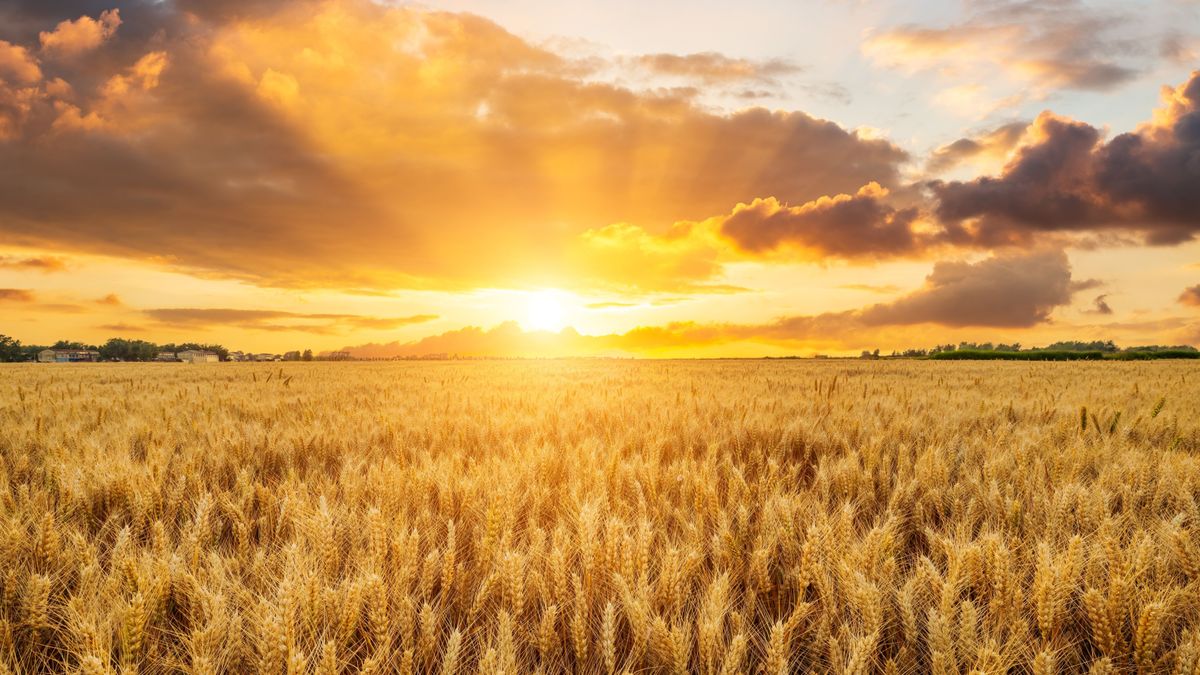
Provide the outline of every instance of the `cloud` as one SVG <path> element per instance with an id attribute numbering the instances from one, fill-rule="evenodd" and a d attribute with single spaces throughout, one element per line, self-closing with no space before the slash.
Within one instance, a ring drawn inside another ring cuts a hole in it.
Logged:
<path id="1" fill-rule="evenodd" d="M 114 8 L 100 13 L 98 20 L 85 15 L 74 20 L 60 22 L 54 30 L 41 32 L 39 36 L 43 52 L 71 57 L 93 50 L 115 34 L 121 23 L 119 9 Z"/>
<path id="2" fill-rule="evenodd" d="M 827 195 L 850 194 L 872 181 L 895 191 L 906 152 L 886 140 L 872 139 L 804 113 L 749 109 L 727 114 L 711 111 L 691 89 L 636 89 L 601 80 L 587 63 L 534 45 L 477 16 L 355 0 L 324 0 L 302 3 L 122 3 L 120 28 L 88 58 L 55 61 L 53 85 L 27 66 L 33 93 L 1 92 L 0 237 L 24 245 L 129 257 L 167 259 L 184 269 L 266 285 L 344 288 L 459 288 L 527 284 L 572 285 L 580 239 L 616 223 L 634 224 L 653 236 L 664 236 L 676 221 L 698 220 L 764 196 L 800 205 Z M 67 18 L 36 3 L 7 4 L 3 36 L 31 41 Z M 688 251 L 680 272 L 660 276 L 665 288 L 720 285 L 719 270 L 702 251 Z M 597 262 L 585 282 L 606 288 L 622 282 L 615 266 Z M 100 16 L 96 4 L 67 3 L 70 10 Z"/>
<path id="3" fill-rule="evenodd" d="M 600 302 L 590 303 L 585 306 L 588 309 L 600 310 L 607 309 L 614 309 L 634 307 L 638 306 L 638 303 L 626 302 L 607 301 L 605 302 Z"/>
<path id="4" fill-rule="evenodd" d="M 1042 3 L 1015 0 L 970 3 L 970 16 L 961 23 L 945 26 L 907 25 L 883 30 L 869 37 L 862 46 L 865 53 L 877 63 L 911 72 L 934 71 L 946 80 L 972 83 L 992 80 L 983 73 L 996 68 L 1008 81 L 1028 87 L 1027 95 L 1040 96 L 1058 89 L 1106 91 L 1132 80 L 1157 54 L 1155 40 L 1131 33 L 1130 26 L 1141 25 L 1122 13 L 1089 6 L 1079 0 L 1062 0 Z"/>
<path id="5" fill-rule="evenodd" d="M 657 75 L 688 78 L 707 84 L 724 84 L 734 82 L 756 82 L 773 85 L 779 77 L 802 72 L 803 68 L 785 59 L 755 60 L 731 57 L 715 52 L 703 52 L 683 55 L 663 53 L 641 55 L 624 59 L 631 65 Z"/>
<path id="6" fill-rule="evenodd" d="M 744 260 L 791 262 L 835 259 L 861 261 L 925 255 L 946 242 L 946 234 L 924 219 L 919 208 L 893 206 L 887 189 L 872 181 L 851 194 L 834 194 L 791 206 L 772 196 L 737 204 L 730 212 L 698 221 L 680 221 L 659 235 L 627 223 L 617 223 L 583 233 L 572 252 L 572 273 L 579 279 L 619 279 L 626 290 L 699 293 L 741 292 L 747 289 L 720 283 L 726 262 Z"/>
<path id="7" fill-rule="evenodd" d="M 1028 126 L 1028 122 L 1013 122 L 987 131 L 976 137 L 965 137 L 937 148 L 926 163 L 926 171 L 933 173 L 941 173 L 954 168 L 967 161 L 981 157 L 995 159 L 1006 157 L 1021 139 Z"/>
<path id="8" fill-rule="evenodd" d="M 425 314 L 403 317 L 379 317 L 331 313 L 300 313 L 277 310 L 261 310 L 222 308 L 161 308 L 141 310 L 143 314 L 158 324 L 178 328 L 190 328 L 203 330 L 221 327 L 229 327 L 276 332 L 296 331 L 320 334 L 333 334 L 356 330 L 388 330 L 435 320 L 438 316 Z"/>
<path id="9" fill-rule="evenodd" d="M 279 11 L 280 8 L 290 4 L 302 7 L 306 10 L 321 4 L 312 0 L 176 0 L 177 5 L 187 14 L 208 20 L 214 20 L 223 22 L 250 19 L 261 19 Z"/>
<path id="10" fill-rule="evenodd" d="M 546 286 L 639 293 L 701 294 L 742 291 L 725 274 L 731 264 L 748 260 L 782 262 L 932 257 L 952 248 L 1029 247 L 1045 234 L 1086 236 L 1134 229 L 1156 244 L 1183 240 L 1195 229 L 1192 115 L 1194 100 L 1186 86 L 1173 91 L 1165 114 L 1127 139 L 1104 143 L 1096 128 L 1045 115 L 1027 129 L 1009 124 L 936 150 L 929 164 L 939 169 L 1015 151 L 1013 161 L 996 177 L 932 184 L 927 205 L 900 178 L 910 155 L 889 141 L 805 114 L 755 108 L 715 113 L 692 87 L 641 89 L 611 80 L 593 63 L 531 43 L 478 16 L 360 0 L 119 3 L 121 24 L 84 58 L 60 59 L 38 51 L 42 33 L 56 34 L 62 24 L 101 25 L 109 4 L 95 0 L 49 3 L 15 0 L 0 7 L 0 71 L 13 73 L 0 88 L 0 237 L 17 245 L 159 260 L 187 272 L 266 285 L 357 290 Z M 736 89 L 767 89 L 755 79 L 787 76 L 794 64 L 743 60 L 714 54 L 646 55 L 643 66 L 736 82 Z M 1061 14 L 993 3 L 976 18 L 1025 25 L 1020 39 L 1049 34 L 1081 11 L 1071 2 Z M 1038 39 L 1032 58 L 1051 48 Z"/>
<path id="11" fill-rule="evenodd" d="M 1113 310 L 1107 301 L 1108 293 L 1094 297 L 1092 309 L 1086 310 L 1084 313 L 1100 315 L 1110 315 L 1114 313 Z"/>
<path id="12" fill-rule="evenodd" d="M 96 304 L 112 307 L 119 307 L 124 306 L 124 302 L 116 293 L 111 293 L 99 298 L 95 300 Z"/>
<path id="13" fill-rule="evenodd" d="M 890 294 L 898 292 L 902 289 L 897 286 L 889 284 L 876 285 L 872 284 L 844 284 L 837 287 L 842 289 L 859 291 L 882 294 Z"/>
<path id="14" fill-rule="evenodd" d="M 1072 294 L 1083 287 L 1073 282 L 1067 257 L 1062 251 L 1044 251 L 1027 254 L 999 255 L 976 263 L 956 262 L 938 262 L 927 279 L 925 287 L 893 302 L 868 308 L 862 311 L 861 318 L 867 325 L 900 325 L 918 323 L 933 323 L 950 326 L 1030 327 L 1047 321 L 1052 310 L 1071 301 Z"/>
<path id="15" fill-rule="evenodd" d="M 36 60 L 26 47 L 0 40 L 0 78 L 17 84 L 29 84 L 34 83 L 42 79 L 42 71 Z"/>
<path id="16" fill-rule="evenodd" d="M 639 227 L 625 223 L 616 223 L 582 233 L 571 250 L 572 272 L 577 278 L 594 279 L 599 285 L 610 279 L 625 290 L 716 293 L 739 292 L 747 289 L 713 282 L 722 274 L 721 258 L 724 245 L 705 224 L 679 222 L 662 235 L 654 235 Z"/>
<path id="17" fill-rule="evenodd" d="M 146 332 L 147 328 L 140 325 L 121 322 L 116 323 L 104 324 L 96 327 L 99 329 L 117 332 L 119 333 L 142 332 Z"/>
<path id="18" fill-rule="evenodd" d="M 775 198 L 757 199 L 748 204 L 740 204 L 720 224 L 720 233 L 746 252 L 759 254 L 784 247 L 803 249 L 812 257 L 830 256 L 843 258 L 903 256 L 923 248 L 931 242 L 913 229 L 920 213 L 914 208 L 897 209 L 884 202 L 889 192 L 876 183 L 870 183 L 854 193 L 825 197 L 794 207 L 783 204 Z"/>
<path id="19" fill-rule="evenodd" d="M 1194 307 L 1200 307 L 1200 285 L 1196 285 L 1185 289 L 1178 298 L 1178 302 L 1182 304 Z"/>
<path id="20" fill-rule="evenodd" d="M 814 343 L 843 347 L 881 339 L 904 327 L 925 325 L 951 329 L 962 328 L 1019 329 L 1047 323 L 1054 309 L 1070 304 L 1076 292 L 1097 286 L 1095 281 L 1073 279 L 1067 255 L 1057 250 L 1043 250 L 1026 253 L 998 255 L 976 262 L 938 262 L 922 287 L 893 300 L 855 310 L 783 317 L 761 324 L 677 322 L 658 326 L 642 326 L 620 334 L 589 336 L 567 329 L 559 333 L 523 330 L 513 321 L 488 329 L 471 326 L 409 342 L 376 343 L 347 348 L 358 356 L 376 358 L 438 354 L 454 355 L 540 357 L 618 354 L 656 354 L 674 350 L 740 343 L 794 347 Z"/>
<path id="21" fill-rule="evenodd" d="M 31 303 L 35 301 L 35 294 L 30 290 L 24 289 L 0 288 L 0 302 Z"/>
<path id="22" fill-rule="evenodd" d="M 1150 244 L 1174 244 L 1192 239 L 1200 228 L 1200 163 L 1194 159 L 1200 154 L 1200 71 L 1181 87 L 1164 89 L 1165 104 L 1148 124 L 1103 143 L 1099 130 L 1087 124 L 1043 112 L 1027 132 L 1027 141 L 998 176 L 959 181 L 931 183 L 938 217 L 949 229 L 951 238 L 986 245 L 1024 242 L 1039 233 L 1072 232 L 1099 230 L 1136 232 Z"/>
<path id="23" fill-rule="evenodd" d="M 60 257 L 49 256 L 21 257 L 0 255 L 0 269 L 39 271 L 45 273 L 64 272 L 67 268 L 66 260 Z"/>
<path id="24" fill-rule="evenodd" d="M 77 314 L 86 312 L 87 308 L 79 304 L 58 302 L 45 302 L 40 299 L 38 294 L 30 289 L 0 288 L 0 304 L 17 304 L 24 305 L 26 310 L 35 310 L 39 312 L 46 312 L 70 314 Z"/>

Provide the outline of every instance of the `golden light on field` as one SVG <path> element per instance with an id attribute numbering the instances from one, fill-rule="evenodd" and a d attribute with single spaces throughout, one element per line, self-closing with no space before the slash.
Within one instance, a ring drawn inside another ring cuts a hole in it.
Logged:
<path id="1" fill-rule="evenodd" d="M 920 361 L 564 361 L 415 363 L 7 365 L 0 387 L 0 663 L 4 673 L 396 673 L 688 674 L 891 673 L 1194 673 L 1200 658 L 1200 368 L 1196 362 L 995 363 Z"/>
<path id="2" fill-rule="evenodd" d="M 1181 0 L 954 1 L 694 0 L 0 0 L 0 675 L 795 675 L 1200 675 L 1200 162 L 1200 2 Z"/>

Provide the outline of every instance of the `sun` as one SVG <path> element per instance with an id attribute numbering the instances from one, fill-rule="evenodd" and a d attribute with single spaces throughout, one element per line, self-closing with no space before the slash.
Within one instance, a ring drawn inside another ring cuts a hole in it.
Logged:
<path id="1" fill-rule="evenodd" d="M 524 327 L 529 330 L 542 330 L 554 332 L 558 332 L 566 327 L 568 318 L 562 292 L 553 290 L 544 290 L 529 294 L 527 304 L 527 316 Z"/>

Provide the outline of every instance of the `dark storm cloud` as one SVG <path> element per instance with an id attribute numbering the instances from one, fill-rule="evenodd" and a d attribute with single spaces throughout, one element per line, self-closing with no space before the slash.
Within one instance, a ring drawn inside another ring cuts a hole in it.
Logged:
<path id="1" fill-rule="evenodd" d="M 964 262 L 938 262 L 927 278 L 925 287 L 893 302 L 871 307 L 862 311 L 861 318 L 867 325 L 890 325 L 929 323 L 953 326 L 1029 327 L 1046 322 L 1054 308 L 1070 303 L 1073 294 L 1087 285 L 1072 280 L 1069 262 L 1063 251 L 1047 251 L 1025 254 L 996 256 L 973 264 Z"/>
<path id="2" fill-rule="evenodd" d="M 1172 244 L 1192 239 L 1200 229 L 1200 122 L 1200 73 L 1194 73 L 1190 80 L 1167 94 L 1167 104 L 1152 123 L 1103 143 L 1100 131 L 1088 124 L 1043 113 L 1031 127 L 1032 143 L 1020 149 L 1000 175 L 961 182 L 935 182 L 930 185 L 937 200 L 936 213 L 955 238 L 987 244 L 1025 241 L 1036 233 L 1090 230 L 1122 230 L 1138 232 L 1150 244 Z"/>

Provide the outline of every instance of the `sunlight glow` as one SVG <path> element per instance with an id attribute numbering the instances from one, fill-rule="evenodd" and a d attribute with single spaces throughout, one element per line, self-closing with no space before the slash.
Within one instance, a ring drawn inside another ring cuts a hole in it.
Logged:
<path id="1" fill-rule="evenodd" d="M 541 330 L 558 332 L 566 327 L 568 318 L 564 300 L 564 293 L 556 290 L 543 290 L 529 295 L 527 303 L 527 316 L 524 326 L 527 330 Z"/>

